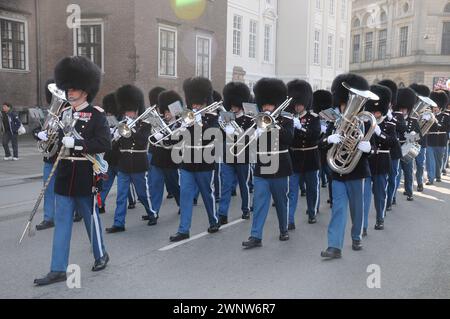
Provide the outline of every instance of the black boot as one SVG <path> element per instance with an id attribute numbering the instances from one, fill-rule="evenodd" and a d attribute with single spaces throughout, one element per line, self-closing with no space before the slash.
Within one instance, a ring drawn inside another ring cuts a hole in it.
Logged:
<path id="1" fill-rule="evenodd" d="M 317 223 L 317 219 L 314 217 L 310 217 L 308 221 L 309 224 L 316 224 Z"/>
<path id="2" fill-rule="evenodd" d="M 248 240 L 248 241 L 243 242 L 242 245 L 245 249 L 250 249 L 258 247 L 262 247 L 262 240 L 254 237 L 250 237 Z"/>
<path id="3" fill-rule="evenodd" d="M 435 184 L 434 183 L 430 181 L 429 180 L 426 184 L 427 186 L 431 186 Z"/>
<path id="4" fill-rule="evenodd" d="M 106 252 L 104 255 L 104 256 L 96 260 L 92 268 L 93 273 L 94 272 L 97 272 L 105 269 L 109 261 L 109 256 Z"/>
<path id="5" fill-rule="evenodd" d="M 414 199 L 412 195 L 408 195 L 407 200 L 408 201 L 414 201 Z"/>
<path id="6" fill-rule="evenodd" d="M 419 184 L 417 188 L 418 193 L 419 192 L 423 192 L 424 190 L 424 188 L 423 184 Z"/>
<path id="7" fill-rule="evenodd" d="M 220 225 L 224 225 L 228 224 L 228 217 L 226 216 L 219 215 L 219 223 Z"/>
<path id="8" fill-rule="evenodd" d="M 179 242 L 187 239 L 191 236 L 188 234 L 176 233 L 175 235 L 171 236 L 170 237 L 170 241 L 173 242 Z"/>
<path id="9" fill-rule="evenodd" d="M 358 251 L 362 250 L 363 247 L 361 241 L 359 240 L 353 240 L 352 244 L 352 248 L 354 251 Z"/>
<path id="10" fill-rule="evenodd" d="M 377 222 L 375 226 L 375 230 L 384 230 L 384 222 L 382 221 L 377 221 Z"/>
<path id="11" fill-rule="evenodd" d="M 82 215 L 81 215 L 77 213 L 74 215 L 73 222 L 76 223 L 81 222 L 83 218 Z"/>
<path id="12" fill-rule="evenodd" d="M 241 218 L 244 220 L 249 220 L 250 218 L 250 212 L 245 212 L 243 213 Z"/>
<path id="13" fill-rule="evenodd" d="M 279 239 L 281 241 L 288 241 L 290 239 L 289 234 L 288 232 L 284 232 L 280 234 Z"/>
<path id="14" fill-rule="evenodd" d="M 135 203 L 131 203 L 127 206 L 129 207 L 127 208 L 131 210 L 136 208 L 136 204 Z"/>
<path id="15" fill-rule="evenodd" d="M 215 225 L 213 225 L 208 228 L 207 232 L 211 234 L 216 233 L 220 230 L 221 225 L 217 224 Z"/>
<path id="16" fill-rule="evenodd" d="M 323 258 L 330 259 L 338 259 L 342 257 L 341 250 L 336 248 L 331 248 L 331 247 L 321 253 L 321 257 Z"/>
<path id="17" fill-rule="evenodd" d="M 99 207 L 99 214 L 105 214 L 106 213 L 104 205 L 103 207 Z"/>
<path id="18" fill-rule="evenodd" d="M 152 215 L 150 216 L 149 216 L 148 220 L 148 224 L 146 225 L 151 226 L 157 225 L 158 216 L 154 217 L 156 216 Z"/>
<path id="19" fill-rule="evenodd" d="M 36 225 L 36 230 L 39 231 L 40 231 L 52 228 L 55 226 L 53 221 L 45 221 L 45 220 L 40 223 L 41 224 Z"/>
<path id="20" fill-rule="evenodd" d="M 368 233 L 366 228 L 364 228 L 363 231 L 362 237 L 364 238 L 368 236 Z"/>
<path id="21" fill-rule="evenodd" d="M 168 194 L 166 198 L 169 199 L 173 199 L 174 197 L 174 195 L 170 194 Z"/>
<path id="22" fill-rule="evenodd" d="M 125 227 L 112 226 L 111 228 L 107 228 L 105 229 L 107 233 L 112 234 L 116 233 L 125 232 Z"/>
<path id="23" fill-rule="evenodd" d="M 288 226 L 288 230 L 291 231 L 295 230 L 296 228 L 296 227 L 295 223 L 290 223 Z"/>
<path id="24" fill-rule="evenodd" d="M 62 282 L 67 280 L 67 277 L 65 272 L 50 272 L 44 277 L 39 279 L 35 279 L 33 283 L 37 286 L 43 286 L 50 285 L 55 283 Z"/>

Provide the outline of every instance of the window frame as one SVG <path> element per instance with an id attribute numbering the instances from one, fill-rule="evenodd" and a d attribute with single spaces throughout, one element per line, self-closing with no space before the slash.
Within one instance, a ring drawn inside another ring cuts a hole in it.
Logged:
<path id="1" fill-rule="evenodd" d="M 250 19 L 249 22 L 249 52 L 248 57 L 251 59 L 257 59 L 258 55 L 258 49 L 257 51 L 258 45 L 258 21 L 253 19 Z M 253 43 L 254 49 L 254 56 L 251 56 L 252 51 L 252 37 L 254 37 L 254 45 Z M 255 29 L 253 34 L 252 32 L 253 22 Z"/>
<path id="2" fill-rule="evenodd" d="M 101 69 L 102 73 L 104 73 L 105 67 L 105 51 L 104 40 L 105 42 L 104 35 L 105 34 L 104 21 L 101 19 L 81 19 L 79 28 L 73 28 L 73 54 L 74 56 L 78 56 L 78 40 L 77 33 L 79 29 L 83 26 L 95 26 L 100 25 L 101 33 Z"/>
<path id="3" fill-rule="evenodd" d="M 232 42 L 232 52 L 234 56 L 238 56 L 241 57 L 242 55 L 242 42 L 243 26 L 244 20 L 243 16 L 238 14 L 234 14 L 233 17 L 233 32 L 232 37 L 233 35 Z M 240 27 L 239 29 L 235 28 L 235 20 L 236 18 L 240 18 Z M 235 32 L 239 32 L 239 41 L 236 41 L 236 51 L 235 48 Z"/>
<path id="4" fill-rule="evenodd" d="M 24 24 L 24 44 L 25 52 L 24 57 L 25 61 L 25 68 L 23 69 L 17 69 L 3 68 L 3 57 L 1 43 L 1 35 L 0 38 L 0 72 L 24 73 L 26 73 L 30 71 L 29 60 L 29 42 L 28 25 L 28 21 L 25 17 L 21 18 L 15 17 L 11 17 L 6 14 L 1 14 L 0 12 L 0 19 L 5 20 L 7 20 Z"/>
<path id="5" fill-rule="evenodd" d="M 272 49 L 273 39 L 273 25 L 271 24 L 266 23 L 265 25 L 264 23 L 264 34 L 263 61 L 265 63 L 272 63 L 273 59 L 272 52 L 273 54 L 273 47 Z M 267 34 L 266 32 L 267 28 L 270 30 L 269 37 L 267 40 L 266 36 Z M 266 47 L 267 49 L 268 58 L 266 60 Z"/>
<path id="6" fill-rule="evenodd" d="M 208 53 L 209 51 L 208 58 L 208 74 L 207 78 L 211 80 L 212 72 L 211 73 L 212 59 L 212 51 L 211 53 L 212 47 L 212 39 L 210 36 L 202 35 L 196 35 L 196 69 L 195 73 L 197 76 L 201 76 L 204 77 L 204 75 L 199 75 L 198 72 L 199 68 L 198 70 L 199 65 L 198 60 L 199 54 L 198 49 L 198 45 L 199 39 L 206 40 L 208 40 L 209 44 Z"/>
<path id="7" fill-rule="evenodd" d="M 409 31 L 410 29 L 408 25 L 404 26 L 399 26 L 399 45 L 398 50 L 399 48 L 398 55 L 400 57 L 404 57 L 408 56 L 409 50 L 408 45 L 409 47 L 409 37 L 410 33 Z M 403 47 L 402 38 L 402 30 L 403 30 L 405 29 L 407 30 L 406 37 L 405 52 L 403 56 L 402 52 Z"/>
<path id="8" fill-rule="evenodd" d="M 178 31 L 176 27 L 168 26 L 170 25 L 159 24 L 158 27 L 158 77 L 163 78 L 167 78 L 174 79 L 178 78 Z M 175 34 L 174 45 L 175 43 L 174 52 L 174 75 L 162 74 L 161 71 L 161 31 L 173 32 Z"/>

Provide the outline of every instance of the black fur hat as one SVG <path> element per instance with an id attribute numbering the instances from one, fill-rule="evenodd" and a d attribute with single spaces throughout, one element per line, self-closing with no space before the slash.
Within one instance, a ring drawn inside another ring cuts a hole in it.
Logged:
<path id="1" fill-rule="evenodd" d="M 352 88 L 364 91 L 369 90 L 369 85 L 366 79 L 361 76 L 350 73 L 345 74 L 341 74 L 335 78 L 332 85 L 331 90 L 333 97 L 333 103 L 335 106 L 339 106 L 348 102 L 349 96 L 349 91 L 341 83 L 345 82 Z"/>
<path id="2" fill-rule="evenodd" d="M 407 108 L 410 113 L 416 103 L 417 99 L 415 92 L 410 88 L 401 88 L 398 90 L 397 103 L 395 109 L 397 111 L 398 111 L 402 108 Z"/>
<path id="3" fill-rule="evenodd" d="M 313 108 L 314 112 L 318 114 L 322 111 L 326 110 L 333 107 L 333 98 L 331 92 L 324 90 L 319 90 L 313 93 Z"/>
<path id="4" fill-rule="evenodd" d="M 115 94 L 117 105 L 120 113 L 124 113 L 129 111 L 133 111 L 141 113 L 145 110 L 145 101 L 143 91 L 133 85 L 125 85 L 118 89 Z"/>
<path id="5" fill-rule="evenodd" d="M 392 95 L 391 102 L 393 106 L 396 105 L 397 101 L 397 96 L 398 88 L 397 84 L 394 81 L 387 79 L 379 82 L 378 85 L 381 85 L 387 87 L 391 90 Z"/>
<path id="6" fill-rule="evenodd" d="M 287 97 L 287 87 L 283 81 L 275 78 L 261 78 L 255 85 L 253 90 L 255 95 L 255 101 L 259 108 L 266 104 L 273 105 L 277 107 L 281 105 L 285 101 Z"/>
<path id="7" fill-rule="evenodd" d="M 212 104 L 213 98 L 213 90 L 211 81 L 209 79 L 202 77 L 192 77 L 194 78 L 189 78 L 184 81 L 183 88 L 185 95 L 187 107 L 192 109 L 192 105 L 197 104 L 202 105 L 206 104 L 207 105 Z"/>
<path id="8" fill-rule="evenodd" d="M 449 102 L 447 94 L 443 91 L 435 91 L 430 94 L 430 99 L 432 99 L 438 106 L 441 110 L 445 110 L 447 107 Z"/>
<path id="9" fill-rule="evenodd" d="M 178 101 L 183 105 L 183 101 L 181 96 L 176 92 L 172 90 L 166 90 L 168 91 L 161 92 L 158 97 L 158 104 L 160 113 L 163 114 L 167 111 L 169 111 L 169 110 L 168 106 Z"/>
<path id="10" fill-rule="evenodd" d="M 429 97 L 431 92 L 431 91 L 426 85 L 422 85 L 415 83 L 414 83 L 409 86 L 409 88 L 410 88 L 418 95 L 420 96 Z"/>
<path id="11" fill-rule="evenodd" d="M 64 58 L 56 65 L 54 73 L 56 85 L 60 89 L 66 91 L 70 89 L 82 90 L 88 94 L 87 100 L 90 104 L 94 100 L 100 88 L 101 78 L 101 71 L 98 66 L 85 57 L 75 56 L 73 57 L 68 57 Z"/>
<path id="12" fill-rule="evenodd" d="M 377 111 L 381 112 L 383 116 L 386 116 L 388 112 L 392 97 L 392 93 L 390 89 L 388 87 L 380 85 L 373 85 L 370 87 L 370 91 L 379 96 L 380 99 L 378 101 L 370 100 L 366 103 L 365 108 L 366 111 L 371 112 L 377 112 Z"/>
<path id="13" fill-rule="evenodd" d="M 45 92 L 46 100 L 47 104 L 50 104 L 52 100 L 53 96 L 51 92 L 48 90 L 48 86 L 55 83 L 54 79 L 48 79 L 45 84 Z"/>
<path id="14" fill-rule="evenodd" d="M 222 96 L 218 91 L 214 90 L 213 93 L 213 101 L 216 102 L 221 102 L 223 100 Z"/>
<path id="15" fill-rule="evenodd" d="M 119 113 L 116 101 L 115 95 L 114 93 L 110 93 L 103 98 L 102 105 L 103 110 L 104 108 L 105 113 L 109 113 L 118 117 Z"/>
<path id="16" fill-rule="evenodd" d="M 313 91 L 311 85 L 307 82 L 303 80 L 295 79 L 287 84 L 288 92 L 288 96 L 293 99 L 291 104 L 288 110 L 291 112 L 294 112 L 294 105 L 304 105 L 307 111 L 308 110 L 312 109 Z"/>
<path id="17" fill-rule="evenodd" d="M 158 104 L 158 98 L 159 94 L 165 91 L 166 91 L 166 89 L 161 87 L 154 87 L 154 88 L 150 90 L 148 95 L 149 95 L 150 106 L 154 106 Z"/>
<path id="18" fill-rule="evenodd" d="M 230 110 L 232 106 L 243 108 L 243 103 L 250 103 L 251 99 L 250 89 L 245 83 L 239 82 L 230 82 L 225 86 L 223 90 L 224 106 L 227 110 Z"/>

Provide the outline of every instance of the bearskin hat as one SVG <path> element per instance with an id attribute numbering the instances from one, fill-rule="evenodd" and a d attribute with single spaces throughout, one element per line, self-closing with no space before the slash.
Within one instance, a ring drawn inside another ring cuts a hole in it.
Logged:
<path id="1" fill-rule="evenodd" d="M 192 77 L 194 78 L 189 78 L 184 81 L 183 88 L 185 95 L 186 103 L 189 108 L 192 108 L 192 105 L 197 104 L 202 105 L 206 104 L 207 105 L 212 104 L 213 98 L 213 90 L 211 81 L 209 79 L 202 77 Z"/>
<path id="2" fill-rule="evenodd" d="M 378 85 L 381 85 L 386 87 L 390 89 L 392 94 L 391 103 L 393 106 L 396 105 L 397 101 L 397 96 L 398 88 L 397 84 L 394 81 L 387 79 L 379 82 Z"/>
<path id="3" fill-rule="evenodd" d="M 145 110 L 145 101 L 143 91 L 133 85 L 124 85 L 116 91 L 115 95 L 118 108 L 121 113 L 132 111 L 137 112 L 140 114 Z"/>
<path id="4" fill-rule="evenodd" d="M 165 91 L 166 91 L 166 89 L 161 87 L 154 87 L 154 88 L 150 90 L 148 96 L 149 96 L 150 106 L 154 106 L 158 104 L 158 100 L 159 94 Z"/>
<path id="5" fill-rule="evenodd" d="M 76 56 L 72 57 L 68 57 L 64 58 L 56 65 L 54 73 L 55 78 L 55 82 L 58 88 L 65 91 L 72 89 L 81 90 L 87 93 L 87 100 L 90 104 L 94 100 L 100 88 L 101 78 L 101 71 L 97 65 L 96 65 L 90 60 L 84 57 Z"/>
<path id="6" fill-rule="evenodd" d="M 223 101 L 222 95 L 217 91 L 215 89 L 213 92 L 213 102 L 219 102 Z"/>
<path id="7" fill-rule="evenodd" d="M 313 93 L 313 108 L 314 112 L 318 114 L 322 111 L 326 110 L 332 107 L 333 105 L 333 98 L 331 92 L 324 90 L 319 90 Z"/>
<path id="8" fill-rule="evenodd" d="M 250 89 L 245 83 L 239 82 L 230 82 L 225 86 L 223 90 L 224 106 L 229 112 L 232 106 L 243 108 L 243 103 L 250 103 L 251 99 Z"/>
<path id="9" fill-rule="evenodd" d="M 395 109 L 397 111 L 398 111 L 402 108 L 404 108 L 408 109 L 408 112 L 411 112 L 415 105 L 417 100 L 416 93 L 410 88 L 402 88 L 398 90 L 397 103 Z"/>
<path id="10" fill-rule="evenodd" d="M 285 101 L 287 97 L 287 87 L 283 81 L 275 78 L 261 78 L 255 85 L 253 90 L 255 95 L 255 101 L 260 109 L 263 105 L 274 105 L 277 107 L 281 105 Z"/>
<path id="11" fill-rule="evenodd" d="M 295 105 L 304 105 L 306 110 L 310 110 L 312 107 L 313 93 L 311 85 L 307 82 L 303 80 L 295 79 L 287 84 L 288 92 L 288 96 L 293 99 L 291 104 L 288 110 L 293 113 Z"/>
<path id="12" fill-rule="evenodd" d="M 45 95 L 47 104 L 50 104 L 52 100 L 53 96 L 51 92 L 48 90 L 48 86 L 51 84 L 53 84 L 56 82 L 52 79 L 48 79 L 45 84 Z"/>
<path id="13" fill-rule="evenodd" d="M 158 103 L 159 109 L 161 114 L 163 114 L 167 111 L 169 111 L 169 105 L 170 105 L 178 101 L 183 105 L 183 101 L 181 96 L 176 92 L 172 90 L 166 90 L 168 91 L 161 92 L 158 97 Z"/>
<path id="14" fill-rule="evenodd" d="M 430 99 L 432 99 L 438 106 L 441 110 L 445 110 L 447 107 L 449 102 L 447 94 L 443 91 L 435 91 L 430 94 Z"/>
<path id="15" fill-rule="evenodd" d="M 333 97 L 333 103 L 335 106 L 339 106 L 348 102 L 349 96 L 349 91 L 341 84 L 344 82 L 348 84 L 352 88 L 357 89 L 363 91 L 369 90 L 369 85 L 366 79 L 361 76 L 350 73 L 342 74 L 336 77 L 333 82 L 331 90 Z"/>
<path id="16" fill-rule="evenodd" d="M 389 110 L 390 102 L 391 104 L 392 95 L 391 91 L 388 87 L 380 85 L 373 85 L 370 87 L 370 91 L 377 95 L 380 99 L 378 101 L 372 100 L 370 100 L 366 103 L 365 108 L 366 111 L 374 113 L 375 112 L 381 112 L 383 116 L 386 116 Z"/>
<path id="17" fill-rule="evenodd" d="M 110 93 L 103 98 L 102 105 L 103 110 L 104 108 L 105 113 L 108 113 L 117 116 L 119 115 L 119 111 L 117 106 L 115 94 L 114 93 Z"/>
<path id="18" fill-rule="evenodd" d="M 408 87 L 411 88 L 417 95 L 425 97 L 429 97 L 431 92 L 431 91 L 426 85 L 422 85 L 415 83 L 412 84 Z"/>

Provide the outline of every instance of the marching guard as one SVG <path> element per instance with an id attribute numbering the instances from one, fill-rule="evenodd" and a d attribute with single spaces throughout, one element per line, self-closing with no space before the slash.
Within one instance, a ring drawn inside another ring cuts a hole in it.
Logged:
<path id="1" fill-rule="evenodd" d="M 65 91 L 71 107 L 63 113 L 63 117 L 71 118 L 74 123 L 72 129 L 77 132 L 63 137 L 63 131 L 60 132 L 61 142 L 65 149 L 70 150 L 70 156 L 63 158 L 57 168 L 55 184 L 56 207 L 54 220 L 55 224 L 50 274 L 33 282 L 38 286 L 43 286 L 66 280 L 66 273 L 68 265 L 74 212 L 78 211 L 83 217 L 86 229 L 92 245 L 95 261 L 91 271 L 99 271 L 104 269 L 109 261 L 109 256 L 106 251 L 102 237 L 100 217 L 96 208 L 94 192 L 98 187 L 99 178 L 94 175 L 93 163 L 87 160 L 83 154 L 98 154 L 103 153 L 111 149 L 110 133 L 106 118 L 102 109 L 91 105 L 100 87 L 101 71 L 96 65 L 86 58 L 82 57 L 68 57 L 61 60 L 55 68 L 55 81 L 58 88 Z"/>

